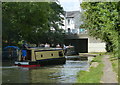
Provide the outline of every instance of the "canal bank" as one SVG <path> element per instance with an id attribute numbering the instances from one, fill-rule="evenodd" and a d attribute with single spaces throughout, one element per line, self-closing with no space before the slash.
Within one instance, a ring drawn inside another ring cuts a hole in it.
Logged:
<path id="1" fill-rule="evenodd" d="M 103 71 L 102 70 L 104 65 L 103 64 L 101 60 L 103 58 L 102 54 L 101 54 L 97 56 L 93 58 L 93 59 L 90 63 L 89 70 L 87 71 L 82 71 L 78 72 L 77 79 L 77 83 L 99 83 L 100 80 L 103 74 Z"/>
<path id="2" fill-rule="evenodd" d="M 111 56 L 107 54 L 109 53 L 103 53 L 97 56 L 90 62 L 90 66 L 88 71 L 82 71 L 78 72 L 77 79 L 77 83 L 110 83 L 108 82 L 113 83 L 118 83 L 117 80 L 117 76 L 113 70 L 116 70 L 114 69 L 119 70 L 116 68 L 117 66 L 116 60 L 111 61 Z"/>

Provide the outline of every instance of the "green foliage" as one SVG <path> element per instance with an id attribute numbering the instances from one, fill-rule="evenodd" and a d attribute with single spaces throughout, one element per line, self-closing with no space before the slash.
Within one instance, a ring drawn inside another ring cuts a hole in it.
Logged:
<path id="1" fill-rule="evenodd" d="M 50 31 L 43 34 L 41 38 L 42 40 L 44 37 L 44 41 L 41 40 L 41 43 L 46 43 L 53 44 L 57 45 L 55 44 L 63 44 L 64 40 L 64 33 L 63 35 L 61 31 L 63 30 L 56 30 L 58 31 L 53 30 L 55 31 Z"/>
<path id="2" fill-rule="evenodd" d="M 22 2 L 6 2 L 2 3 L 2 12 L 3 18 L 2 16 L 3 36 L 3 41 L 7 41 L 11 46 L 11 43 L 15 41 L 17 43 L 22 40 L 25 40 L 31 43 L 37 44 L 41 43 L 45 41 L 48 41 L 48 38 L 45 37 L 50 37 L 54 38 L 53 34 L 56 35 L 60 35 L 61 32 L 59 30 L 59 33 L 52 33 L 50 36 L 49 31 L 51 30 L 51 28 L 58 32 L 59 28 L 59 24 L 60 25 L 62 24 L 62 20 L 63 18 L 59 15 L 63 15 L 64 13 L 63 8 L 61 6 L 54 2 L 53 3 L 43 2 Z M 49 36 L 47 36 L 48 34 Z"/>
<path id="3" fill-rule="evenodd" d="M 94 58 L 91 62 L 103 62 L 101 61 L 102 57 L 103 56 L 98 56 Z"/>
<path id="4" fill-rule="evenodd" d="M 120 82 L 120 75 L 119 71 L 120 67 L 120 59 L 118 59 L 118 82 Z"/>
<path id="5" fill-rule="evenodd" d="M 118 7 L 118 3 L 116 2 L 83 2 L 81 5 L 84 11 L 84 22 L 83 26 L 87 29 L 89 30 L 90 35 L 95 36 L 93 37 L 99 38 L 106 42 L 106 50 L 109 52 L 114 52 L 115 55 L 118 56 L 117 53 L 118 55 L 118 40 L 119 32 L 120 34 L 119 28 L 117 23 L 119 23 L 119 18 L 118 20 L 119 12 L 118 14 L 119 10 L 116 8 Z"/>
<path id="6" fill-rule="evenodd" d="M 116 73 L 118 74 L 118 60 L 116 59 L 117 60 L 113 60 L 112 63 L 113 68 Z"/>
<path id="7" fill-rule="evenodd" d="M 118 68 L 119 70 L 118 66 L 119 62 L 118 63 L 118 58 L 116 57 L 114 57 L 114 55 L 110 53 L 107 54 L 110 55 L 110 60 L 112 64 L 113 70 L 114 71 L 115 71 L 118 76 Z"/>
<path id="8" fill-rule="evenodd" d="M 51 3 L 50 6 L 52 10 L 51 11 L 49 14 L 50 18 L 49 16 L 49 21 L 52 22 L 48 24 L 54 29 L 57 30 L 59 30 L 58 27 L 58 25 L 63 25 L 63 17 L 60 17 L 64 15 L 64 13 L 63 8 L 59 5 L 55 3 Z"/>
<path id="9" fill-rule="evenodd" d="M 99 65 L 97 68 L 91 67 L 90 72 L 81 71 L 79 75 L 78 82 L 79 83 L 100 83 L 101 77 L 103 73 L 102 71 L 103 65 Z"/>

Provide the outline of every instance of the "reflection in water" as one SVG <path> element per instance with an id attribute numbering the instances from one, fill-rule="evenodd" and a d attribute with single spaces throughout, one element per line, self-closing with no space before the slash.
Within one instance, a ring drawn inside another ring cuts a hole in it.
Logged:
<path id="1" fill-rule="evenodd" d="M 48 66 L 44 67 L 30 68 L 25 68 L 13 66 L 7 67 L 6 66 L 2 68 L 3 70 L 2 74 L 3 76 L 3 83 L 75 83 L 76 79 L 77 72 L 79 72 L 81 70 L 88 70 L 86 69 L 90 66 L 89 65 L 87 61 L 78 61 L 68 60 L 67 59 L 66 64 L 62 65 Z"/>
<path id="2" fill-rule="evenodd" d="M 22 69 L 18 67 L 19 68 L 3 68 L 2 71 L 2 82 L 5 83 L 29 83 L 29 74 L 27 70 Z"/>

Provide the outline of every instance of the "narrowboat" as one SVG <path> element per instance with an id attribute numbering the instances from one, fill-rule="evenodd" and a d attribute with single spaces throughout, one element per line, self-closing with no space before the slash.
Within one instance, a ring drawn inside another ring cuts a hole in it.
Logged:
<path id="1" fill-rule="evenodd" d="M 73 46 L 66 46 L 65 53 L 66 56 L 77 55 L 77 53 L 75 51 L 75 47 Z"/>
<path id="2" fill-rule="evenodd" d="M 15 65 L 23 67 L 27 67 L 42 66 L 48 65 L 61 64 L 65 64 L 66 60 L 66 58 L 65 58 L 63 49 L 59 48 L 41 48 L 43 49 L 39 48 L 29 48 L 27 51 L 27 55 L 24 61 L 21 55 L 21 53 L 18 59 L 18 61 L 15 61 Z"/>

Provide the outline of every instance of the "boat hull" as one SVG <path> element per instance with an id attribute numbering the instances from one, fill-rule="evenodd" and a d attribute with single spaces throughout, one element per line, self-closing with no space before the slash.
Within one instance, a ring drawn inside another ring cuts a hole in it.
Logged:
<path id="1" fill-rule="evenodd" d="M 41 66 L 52 65 L 65 64 L 66 60 L 66 58 L 64 57 L 60 57 L 62 58 L 53 58 L 40 60 L 32 61 L 17 61 L 16 60 L 15 65 L 23 67 L 34 67 Z"/>

